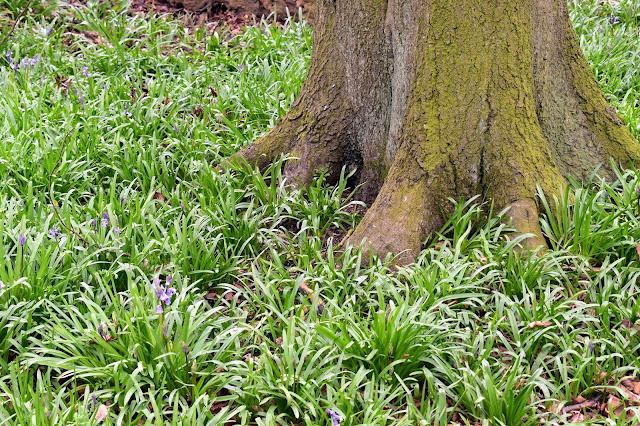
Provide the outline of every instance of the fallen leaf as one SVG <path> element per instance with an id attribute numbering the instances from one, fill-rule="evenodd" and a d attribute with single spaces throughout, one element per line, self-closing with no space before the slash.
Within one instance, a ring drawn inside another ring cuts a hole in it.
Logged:
<path id="1" fill-rule="evenodd" d="M 607 412 L 608 412 L 610 416 L 612 412 L 617 416 L 621 416 L 625 409 L 624 405 L 621 400 L 613 395 L 609 395 L 609 397 L 607 403 Z"/>
<path id="2" fill-rule="evenodd" d="M 580 413 L 578 413 L 569 420 L 569 423 L 575 423 L 582 422 L 586 421 L 586 417 L 584 414 Z"/>
<path id="3" fill-rule="evenodd" d="M 107 406 L 103 404 L 101 404 L 98 409 L 95 418 L 98 421 L 104 421 L 107 419 L 109 410 Z"/>
<path id="4" fill-rule="evenodd" d="M 640 256 L 640 245 L 639 243 L 636 247 L 636 251 L 637 251 L 639 258 Z"/>
<path id="5" fill-rule="evenodd" d="M 573 403 L 576 404 L 580 404 L 586 401 L 586 400 L 583 396 L 579 395 L 577 397 L 573 399 Z"/>
<path id="6" fill-rule="evenodd" d="M 548 321 L 534 321 L 536 322 L 532 322 L 527 326 L 531 329 L 538 327 L 547 327 L 552 325 L 552 322 Z"/>

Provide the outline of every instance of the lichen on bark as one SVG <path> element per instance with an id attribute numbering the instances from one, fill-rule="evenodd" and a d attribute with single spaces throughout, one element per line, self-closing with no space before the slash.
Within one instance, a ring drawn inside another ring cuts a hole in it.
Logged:
<path id="1" fill-rule="evenodd" d="M 349 240 L 379 254 L 402 253 L 401 262 L 414 260 L 429 233 L 439 228 L 450 206 L 449 199 L 470 198 L 478 193 L 501 209 L 509 206 L 513 224 L 520 231 L 536 235 L 528 243 L 533 246 L 543 243 L 537 218 L 536 187 L 552 194 L 562 188 L 568 175 L 584 179 L 600 164 L 603 175 L 610 175 L 610 158 L 626 164 L 640 154 L 640 148 L 613 109 L 608 105 L 584 57 L 570 23 L 566 4 L 559 0 L 487 1 L 481 0 L 317 0 L 315 15 L 314 49 L 308 78 L 295 105 L 273 130 L 240 153 L 249 162 L 263 166 L 285 152 L 298 158 L 287 165 L 287 175 L 300 184 L 308 183 L 317 168 L 325 169 L 336 179 L 343 167 L 357 169 L 356 180 L 361 186 L 359 196 L 371 206 Z"/>

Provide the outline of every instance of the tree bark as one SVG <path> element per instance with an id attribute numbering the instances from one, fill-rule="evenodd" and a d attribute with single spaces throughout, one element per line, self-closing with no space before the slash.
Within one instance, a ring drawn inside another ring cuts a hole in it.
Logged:
<path id="1" fill-rule="evenodd" d="M 371 206 L 349 240 L 381 255 L 390 252 L 401 254 L 400 262 L 414 260 L 429 233 L 440 228 L 451 204 L 448 199 L 468 198 L 480 194 L 499 208 L 511 207 L 508 213 L 519 232 L 535 234 L 530 245 L 543 244 L 536 203 L 536 185 L 553 194 L 566 184 L 565 177 L 586 178 L 600 165 L 602 174 L 611 177 L 610 157 L 626 165 L 640 153 L 640 146 L 603 95 L 580 48 L 564 0 L 316 0 L 314 49 L 308 77 L 294 106 L 271 131 L 238 154 L 251 163 L 264 166 L 286 152 L 299 159 L 287 162 L 286 173 L 298 184 L 308 183 L 318 168 L 326 169 L 335 180 L 343 169 L 356 170 L 355 181 L 362 185 L 358 196 Z"/>

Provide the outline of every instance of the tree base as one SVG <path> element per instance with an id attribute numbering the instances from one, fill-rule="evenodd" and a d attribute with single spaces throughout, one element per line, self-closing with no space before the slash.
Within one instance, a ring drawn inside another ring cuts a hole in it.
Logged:
<path id="1" fill-rule="evenodd" d="M 318 169 L 325 169 L 335 182 L 344 168 L 357 171 L 354 180 L 360 187 L 357 196 L 371 207 L 348 241 L 381 255 L 391 252 L 399 255 L 399 264 L 413 261 L 430 233 L 439 230 L 450 207 L 449 199 L 469 199 L 479 193 L 484 201 L 491 200 L 497 209 L 509 208 L 507 215 L 519 232 L 535 235 L 526 242 L 531 248 L 543 244 L 535 200 L 538 188 L 551 195 L 566 186 L 565 176 L 586 180 L 597 166 L 606 177 L 612 177 L 610 158 L 627 165 L 640 155 L 640 147 L 601 93 L 571 27 L 565 2 L 548 0 L 491 4 L 483 0 L 462 0 L 454 5 L 447 0 L 325 1 L 317 2 L 314 50 L 308 78 L 292 110 L 271 131 L 238 154 L 250 163 L 263 167 L 283 153 L 296 158 L 286 164 L 286 174 L 297 186 L 307 184 Z"/>

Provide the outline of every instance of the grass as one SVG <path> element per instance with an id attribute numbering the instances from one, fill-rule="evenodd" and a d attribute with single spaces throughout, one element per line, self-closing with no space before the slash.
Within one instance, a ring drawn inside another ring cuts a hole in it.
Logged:
<path id="1" fill-rule="evenodd" d="M 621 381 L 640 378 L 638 321 L 640 214 L 636 191 L 640 174 L 635 170 L 619 170 L 615 183 L 595 179 L 586 187 L 573 183 L 555 205 L 542 197 L 542 225 L 552 249 L 539 255 L 517 252 L 498 211 L 486 219 L 475 199 L 455 203 L 455 213 L 416 264 L 396 272 L 385 259 L 363 259 L 353 248 L 339 254 L 336 238 L 358 223 L 360 206 L 351 200 L 344 175 L 337 187 L 327 187 L 321 174 L 306 191 L 290 190 L 279 162 L 263 173 L 240 166 L 220 173 L 210 167 L 268 130 L 292 103 L 304 79 L 310 55 L 311 29 L 305 24 L 270 25 L 262 22 L 238 35 L 190 30 L 167 18 L 130 16 L 124 3 L 92 3 L 85 9 L 38 3 L 5 45 L 13 60 L 0 63 L 0 307 L 0 424 L 283 424 L 332 425 L 329 408 L 344 425 L 487 424 L 560 423 L 574 417 L 559 410 L 579 398 L 599 397 L 612 408 L 592 421 L 634 425 L 637 420 L 616 416 L 614 396 L 632 410 L 638 410 Z M 571 14 L 582 44 L 605 91 L 637 137 L 640 133 L 640 33 L 640 8 L 631 0 L 610 5 L 592 1 L 572 3 Z M 0 22 L 11 23 L 26 2 L 0 2 Z M 109 407 L 105 421 L 97 418 L 102 406 Z"/>

